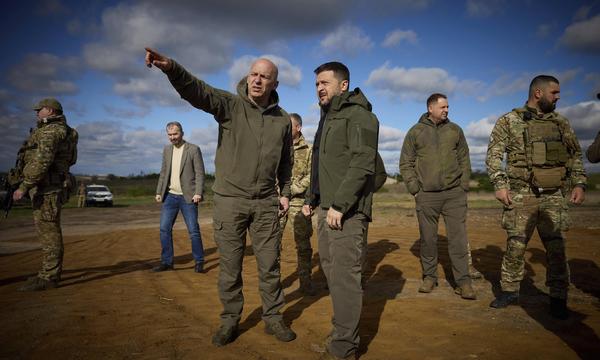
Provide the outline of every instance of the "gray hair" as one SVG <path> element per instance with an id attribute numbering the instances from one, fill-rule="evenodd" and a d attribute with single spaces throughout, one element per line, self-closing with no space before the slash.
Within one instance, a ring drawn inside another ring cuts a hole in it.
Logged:
<path id="1" fill-rule="evenodd" d="M 166 129 L 168 132 L 169 128 L 176 127 L 178 127 L 181 133 L 183 133 L 183 129 L 181 124 L 180 123 L 176 121 L 174 121 L 167 123 L 166 128 Z"/>

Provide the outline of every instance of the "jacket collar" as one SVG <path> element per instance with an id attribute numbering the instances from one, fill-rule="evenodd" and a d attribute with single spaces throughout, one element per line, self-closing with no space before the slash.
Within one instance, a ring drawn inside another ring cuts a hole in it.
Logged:
<path id="1" fill-rule="evenodd" d="M 253 106 L 262 110 L 263 112 L 278 107 L 279 98 L 278 94 L 275 89 L 271 92 L 269 100 L 269 104 L 267 107 L 263 108 L 255 104 L 248 96 L 247 77 L 242 78 L 237 85 L 237 92 L 240 97 Z"/>

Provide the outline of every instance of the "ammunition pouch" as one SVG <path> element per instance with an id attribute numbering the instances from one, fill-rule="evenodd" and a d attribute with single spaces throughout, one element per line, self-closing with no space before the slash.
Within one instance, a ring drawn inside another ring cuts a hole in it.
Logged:
<path id="1" fill-rule="evenodd" d="M 548 189 L 557 189 L 561 187 L 566 176 L 566 167 L 545 168 L 533 167 L 532 170 L 531 180 L 532 184 L 535 188 Z"/>
<path id="2" fill-rule="evenodd" d="M 536 142 L 532 143 L 532 164 L 535 166 L 564 166 L 569 159 L 569 156 L 566 148 L 562 142 L 558 141 L 549 141 L 547 142 Z"/>

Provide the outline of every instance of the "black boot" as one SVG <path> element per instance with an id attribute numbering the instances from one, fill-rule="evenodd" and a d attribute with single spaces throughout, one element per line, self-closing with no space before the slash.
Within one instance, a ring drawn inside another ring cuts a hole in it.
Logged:
<path id="1" fill-rule="evenodd" d="M 519 294 L 518 292 L 512 292 L 502 291 L 500 295 L 493 301 L 491 302 L 490 307 L 497 308 L 504 308 L 511 304 L 515 304 L 518 302 Z"/>
<path id="2" fill-rule="evenodd" d="M 555 318 L 562 320 L 564 320 L 568 319 L 569 315 L 569 311 L 567 307 L 567 299 L 556 298 L 554 297 L 550 297 L 550 314 Z"/>

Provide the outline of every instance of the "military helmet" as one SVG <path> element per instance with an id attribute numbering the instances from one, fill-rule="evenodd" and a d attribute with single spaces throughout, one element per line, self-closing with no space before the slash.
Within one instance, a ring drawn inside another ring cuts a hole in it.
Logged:
<path id="1" fill-rule="evenodd" d="M 42 109 L 44 107 L 46 107 L 62 112 L 63 110 L 62 106 L 59 101 L 54 98 L 45 98 L 40 101 L 36 104 L 34 105 L 33 110 L 38 111 Z"/>

